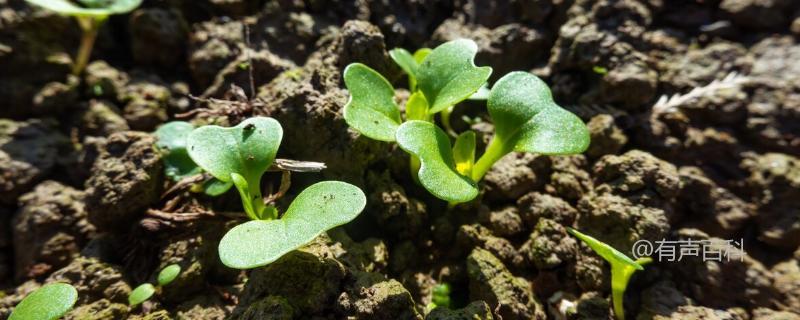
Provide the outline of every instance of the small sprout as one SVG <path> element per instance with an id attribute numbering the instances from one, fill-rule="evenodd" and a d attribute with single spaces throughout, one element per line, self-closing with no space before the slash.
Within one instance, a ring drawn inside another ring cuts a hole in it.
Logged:
<path id="1" fill-rule="evenodd" d="M 140 285 L 130 292 L 128 299 L 129 305 L 132 307 L 140 304 L 148 300 L 157 293 L 159 293 L 162 287 L 167 285 L 174 281 L 179 275 L 181 271 L 181 267 L 176 264 L 171 264 L 160 271 L 157 278 L 158 285 L 156 286 L 149 283 L 145 283 Z"/>
<path id="2" fill-rule="evenodd" d="M 592 71 L 593 69 L 593 72 L 599 75 L 603 75 L 604 76 L 608 74 L 608 69 L 604 67 L 600 66 L 593 66 Z"/>
<path id="3" fill-rule="evenodd" d="M 177 278 L 181 271 L 181 267 L 177 264 L 172 264 L 162 269 L 158 275 L 157 280 L 159 286 L 166 286 Z"/>
<path id="4" fill-rule="evenodd" d="M 80 46 L 72 72 L 76 75 L 80 74 L 88 63 L 95 40 L 100 27 L 107 18 L 113 14 L 121 14 L 129 12 L 136 8 L 141 4 L 142 0 L 78 0 L 74 1 L 64 0 L 26 0 L 28 3 L 45 8 L 60 14 L 65 15 L 74 16 L 77 20 L 83 32 Z"/>
<path id="5" fill-rule="evenodd" d="M 345 107 L 344 116 L 348 125 L 369 138 L 396 143 L 410 155 L 409 164 L 413 179 L 435 196 L 453 204 L 473 200 L 478 194 L 477 184 L 497 161 L 512 151 L 557 155 L 582 153 L 589 145 L 588 129 L 579 118 L 555 104 L 547 85 L 536 76 L 525 72 L 512 72 L 501 78 L 490 91 L 487 81 L 493 70 L 489 67 L 478 67 L 473 63 L 478 47 L 472 40 L 460 39 L 445 43 L 432 50 L 421 50 L 412 55 L 404 49 L 395 49 L 390 52 L 392 59 L 408 74 L 411 93 L 405 107 L 404 120 L 394 99 L 394 87 L 376 71 L 360 63 L 350 64 L 343 72 L 344 81 L 351 94 L 350 100 Z M 475 161 L 476 146 L 474 133 L 456 133 L 450 124 L 450 115 L 457 104 L 466 99 L 487 101 L 488 112 L 494 123 L 496 133 L 482 156 Z M 434 115 L 438 113 L 445 132 L 434 123 Z M 450 136 L 455 137 L 455 146 L 451 149 Z"/>
<path id="6" fill-rule="evenodd" d="M 323 181 L 308 187 L 297 196 L 280 219 L 272 220 L 254 220 L 234 227 L 221 240 L 219 246 L 220 259 L 228 267 L 239 269 L 248 269 L 266 265 L 276 260 L 285 254 L 302 246 L 311 241 L 323 232 L 353 220 L 366 206 L 366 197 L 360 189 L 347 183 L 335 181 Z"/>
<path id="7" fill-rule="evenodd" d="M 140 285 L 133 290 L 131 292 L 128 298 L 129 305 L 134 306 L 138 305 L 146 301 L 152 297 L 155 293 L 156 289 L 153 285 L 149 283 L 144 284 Z"/>
<path id="8" fill-rule="evenodd" d="M 640 258 L 635 261 L 626 255 L 607 244 L 600 241 L 590 236 L 584 234 L 572 228 L 568 228 L 568 232 L 581 240 L 585 243 L 594 251 L 609 263 L 611 267 L 612 297 L 613 309 L 617 319 L 624 320 L 624 310 L 623 299 L 626 288 L 631 277 L 635 271 L 644 270 L 643 266 L 652 262 L 652 258 L 646 257 Z"/>
<path id="9" fill-rule="evenodd" d="M 63 283 L 53 283 L 44 286 L 34 291 L 24 298 L 14 309 L 8 320 L 54 320 L 59 318 L 71 310 L 77 300 L 78 295 L 77 291 L 73 286 Z"/>
<path id="10" fill-rule="evenodd" d="M 431 302 L 425 307 L 429 312 L 437 307 L 441 307 L 450 308 L 451 304 L 450 298 L 451 290 L 449 284 L 445 283 L 435 285 L 432 291 L 432 297 Z"/>
<path id="11" fill-rule="evenodd" d="M 203 169 L 220 181 L 234 184 L 239 191 L 245 211 L 251 219 L 275 219 L 274 212 L 267 207 L 262 200 L 260 184 L 262 175 L 274 161 L 284 131 L 276 120 L 266 117 L 255 117 L 246 120 L 234 127 L 226 128 L 211 125 L 197 128 L 190 133 L 187 139 L 190 157 Z"/>

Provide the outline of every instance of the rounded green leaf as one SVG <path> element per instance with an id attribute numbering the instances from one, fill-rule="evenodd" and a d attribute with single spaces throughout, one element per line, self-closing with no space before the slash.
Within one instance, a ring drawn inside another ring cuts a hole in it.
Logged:
<path id="1" fill-rule="evenodd" d="M 418 175 L 420 183 L 432 194 L 438 198 L 451 202 L 461 203 L 474 199 L 478 194 L 478 188 L 472 180 L 460 174 L 456 169 L 450 141 L 446 133 L 435 125 L 429 122 L 416 120 L 411 120 L 401 125 L 397 132 L 397 142 L 403 150 L 419 158 L 421 163 Z"/>
<path id="2" fill-rule="evenodd" d="M 203 183 L 203 192 L 208 195 L 214 197 L 221 195 L 225 193 L 233 186 L 233 182 L 224 182 L 219 180 L 215 178 L 212 178 Z"/>
<path id="3" fill-rule="evenodd" d="M 52 320 L 57 319 L 64 315 L 73 307 L 77 300 L 78 295 L 77 291 L 73 286 L 63 283 L 54 283 L 43 286 L 31 293 L 22 300 L 14 309 L 8 320 Z"/>
<path id="4" fill-rule="evenodd" d="M 345 84 L 351 96 L 344 108 L 344 117 L 348 125 L 366 136 L 376 140 L 387 141 L 394 141 L 395 132 L 401 121 L 399 110 L 394 100 L 394 89 L 388 81 L 376 71 L 363 64 L 354 63 L 347 66 L 343 75 Z"/>
<path id="5" fill-rule="evenodd" d="M 421 92 L 414 92 L 408 99 L 406 106 L 406 120 L 428 120 L 428 106 L 424 96 Z"/>
<path id="6" fill-rule="evenodd" d="M 404 49 L 400 48 L 396 48 L 389 51 L 389 55 L 398 66 L 408 75 L 409 81 L 409 89 L 413 92 L 416 88 L 416 80 L 419 64 L 411 53 Z"/>
<path id="7" fill-rule="evenodd" d="M 495 129 L 495 138 L 501 141 L 506 145 L 513 146 L 513 150 L 524 152 L 533 152 L 552 155 L 581 153 L 588 147 L 590 139 L 588 130 L 584 123 L 575 115 L 557 105 L 553 100 L 548 86 L 536 76 L 526 72 L 511 72 L 499 80 L 491 90 L 487 104 L 488 111 L 494 123 Z"/>
<path id="8" fill-rule="evenodd" d="M 181 271 L 181 267 L 177 264 L 171 264 L 160 271 L 158 275 L 157 280 L 159 286 L 163 286 L 167 285 L 173 281 L 177 278 Z"/>
<path id="9" fill-rule="evenodd" d="M 425 58 L 418 69 L 417 78 L 417 86 L 425 95 L 430 107 L 429 109 L 431 114 L 439 112 L 468 98 L 486 83 L 492 72 L 491 67 L 476 67 L 473 61 L 478 49 L 477 45 L 473 40 L 459 39 L 444 43 L 431 51 Z"/>
<path id="10" fill-rule="evenodd" d="M 129 304 L 130 306 L 134 306 L 142 303 L 150 298 L 155 292 L 155 287 L 149 283 L 145 283 L 135 288 L 130 294 L 128 298 Z"/>
<path id="11" fill-rule="evenodd" d="M 224 182 L 232 182 L 231 173 L 239 174 L 252 184 L 257 186 L 263 173 L 268 169 L 274 160 L 282 138 L 283 131 L 277 120 L 267 117 L 254 117 L 246 120 L 234 127 L 227 128 L 211 125 L 197 128 L 190 133 L 187 140 L 190 156 L 199 166 L 216 178 Z"/>
<path id="12" fill-rule="evenodd" d="M 220 260 L 228 267 L 239 269 L 248 269 L 266 265 L 276 260 L 285 254 L 306 244 L 325 231 L 353 220 L 365 208 L 366 198 L 363 192 L 357 187 L 347 183 L 335 181 L 324 181 L 312 185 L 299 194 L 291 204 L 283 217 L 277 220 L 254 220 L 234 227 L 221 240 L 219 246 Z"/>
<path id="13" fill-rule="evenodd" d="M 129 12 L 136 8 L 141 4 L 142 0 L 118 0 L 96 1 L 84 1 L 84 6 L 80 6 L 76 2 L 67 0 L 26 0 L 26 2 L 54 11 L 61 14 L 73 16 L 102 17 L 114 14 L 120 14 Z"/>
<path id="14" fill-rule="evenodd" d="M 174 181 L 178 181 L 186 177 L 201 173 L 201 170 L 189 155 L 186 146 L 187 135 L 195 128 L 192 124 L 182 121 L 173 121 L 160 126 L 155 132 L 156 137 L 158 138 L 157 147 L 166 154 L 162 157 L 165 167 L 165 174 Z"/>

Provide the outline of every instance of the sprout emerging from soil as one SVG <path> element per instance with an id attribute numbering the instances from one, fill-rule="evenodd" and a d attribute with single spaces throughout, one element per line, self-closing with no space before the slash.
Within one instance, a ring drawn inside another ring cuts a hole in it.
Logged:
<path id="1" fill-rule="evenodd" d="M 74 63 L 72 73 L 76 75 L 80 74 L 88 63 L 95 40 L 100 27 L 108 18 L 111 14 L 121 14 L 129 12 L 136 8 L 141 4 L 142 0 L 78 0 L 74 1 L 64 0 L 26 0 L 27 2 L 53 11 L 59 14 L 73 16 L 77 19 L 78 23 L 82 30 L 81 44 Z"/>
<path id="2" fill-rule="evenodd" d="M 446 283 L 440 283 L 433 287 L 432 292 L 432 296 L 431 301 L 426 307 L 428 312 L 438 307 L 451 308 L 451 302 L 450 298 L 451 290 L 450 285 Z"/>
<path id="3" fill-rule="evenodd" d="M 181 271 L 181 267 L 176 264 L 172 264 L 161 270 L 157 278 L 158 285 L 156 286 L 149 283 L 145 283 L 132 290 L 128 298 L 129 304 L 131 306 L 136 306 L 150 299 L 155 294 L 161 290 L 161 288 L 169 284 L 177 278 Z"/>
<path id="4" fill-rule="evenodd" d="M 193 130 L 188 137 L 189 156 L 203 169 L 221 181 L 232 182 L 239 192 L 245 212 L 252 221 L 233 227 L 221 240 L 219 246 L 220 259 L 226 266 L 239 269 L 249 269 L 269 264 L 289 252 L 311 241 L 321 233 L 353 220 L 366 206 L 366 195 L 357 187 L 344 182 L 326 181 L 317 183 L 307 188 L 296 197 L 284 214 L 280 215 L 273 205 L 267 205 L 261 193 L 261 177 L 273 163 L 282 138 L 282 128 L 276 120 L 266 117 L 255 117 L 246 120 L 234 127 L 204 126 Z"/>
<path id="5" fill-rule="evenodd" d="M 477 184 L 498 160 L 512 151 L 559 155 L 581 153 L 589 146 L 589 131 L 578 117 L 555 104 L 547 85 L 536 76 L 525 72 L 512 72 L 502 77 L 490 91 L 486 83 L 493 70 L 489 67 L 476 67 L 473 62 L 478 46 L 471 40 L 460 39 L 445 43 L 432 50 L 423 49 L 412 55 L 404 49 L 395 49 L 390 52 L 391 57 L 409 75 L 409 86 L 412 92 L 406 104 L 404 120 L 394 99 L 394 87 L 376 71 L 360 63 L 352 63 L 344 70 L 343 77 L 351 96 L 345 107 L 344 116 L 348 125 L 368 137 L 379 141 L 395 142 L 410 155 L 410 166 L 413 178 L 435 196 L 454 204 L 469 201 L 478 196 Z M 488 112 L 494 122 L 495 135 L 482 156 L 475 161 L 476 137 L 470 130 L 457 135 L 450 126 L 449 115 L 455 105 L 467 99 L 487 100 Z M 436 113 L 441 113 L 441 121 L 447 132 L 436 125 L 433 119 Z M 456 137 L 452 146 L 450 136 Z"/>
<path id="6" fill-rule="evenodd" d="M 9 320 L 51 320 L 58 319 L 72 309 L 77 300 L 78 295 L 77 291 L 73 286 L 63 283 L 53 283 L 44 286 L 34 291 L 24 298 L 15 308 L 9 318 Z"/>
<path id="7" fill-rule="evenodd" d="M 614 313 L 619 320 L 625 320 L 623 299 L 626 288 L 631 277 L 635 271 L 644 270 L 643 266 L 652 262 L 652 258 L 646 257 L 640 258 L 635 261 L 626 255 L 607 244 L 569 227 L 568 232 L 578 238 L 589 246 L 594 251 L 609 263 L 611 267 L 612 299 Z"/>

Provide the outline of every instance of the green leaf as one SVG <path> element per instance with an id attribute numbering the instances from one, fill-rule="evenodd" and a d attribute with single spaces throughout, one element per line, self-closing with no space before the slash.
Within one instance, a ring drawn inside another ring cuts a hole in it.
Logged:
<path id="1" fill-rule="evenodd" d="M 459 203 L 474 199 L 478 194 L 477 186 L 472 180 L 460 174 L 456 169 L 450 142 L 447 134 L 435 125 L 429 122 L 416 120 L 411 120 L 401 125 L 397 132 L 397 142 L 402 149 L 420 159 L 421 165 L 418 174 L 420 183 L 433 195 L 446 201 Z"/>
<path id="2" fill-rule="evenodd" d="M 157 280 L 159 286 L 163 286 L 167 285 L 173 281 L 177 278 L 181 271 L 181 267 L 177 264 L 171 264 L 160 271 L 158 275 Z"/>
<path id="3" fill-rule="evenodd" d="M 214 197 L 221 195 L 225 193 L 233 186 L 233 182 L 227 182 L 221 181 L 215 178 L 213 178 L 208 180 L 203 183 L 203 192 L 208 195 Z"/>
<path id="4" fill-rule="evenodd" d="M 155 287 L 149 283 L 145 283 L 135 288 L 130 294 L 128 298 L 129 304 L 130 306 L 134 306 L 142 303 L 150 298 L 155 292 Z"/>
<path id="5" fill-rule="evenodd" d="M 416 92 L 409 97 L 406 106 L 406 116 L 407 120 L 428 120 L 428 105 L 423 93 L 419 92 Z"/>
<path id="6" fill-rule="evenodd" d="M 261 220 L 251 221 L 237 226 L 230 230 L 221 240 L 219 246 L 219 253 L 221 261 L 228 267 L 239 269 L 248 269 L 266 265 L 276 260 L 285 254 L 306 244 L 325 231 L 353 220 L 364 208 L 366 203 L 366 198 L 363 192 L 357 187 L 347 183 L 335 181 L 324 181 L 312 185 L 299 194 L 291 204 L 281 219 L 267 221 Z"/>
<path id="7" fill-rule="evenodd" d="M 103 18 L 109 15 L 126 13 L 131 11 L 136 8 L 141 4 L 142 0 L 114 0 L 102 1 L 105 5 L 101 6 L 99 1 L 93 1 L 91 7 L 82 7 L 69 0 L 24 0 L 28 3 L 39 6 L 64 15 L 83 17 L 88 17 Z"/>
<path id="8" fill-rule="evenodd" d="M 581 240 L 589 246 L 594 251 L 604 259 L 613 265 L 617 265 L 622 266 L 626 265 L 638 270 L 643 270 L 643 267 L 626 255 L 607 244 L 600 241 L 592 237 L 582 233 L 572 228 L 568 228 L 568 232 Z"/>
<path id="9" fill-rule="evenodd" d="M 416 80 L 419 64 L 414 58 L 414 56 L 406 50 L 401 48 L 396 48 L 389 51 L 389 55 L 400 68 L 408 75 L 409 83 L 409 91 L 414 92 L 416 88 Z"/>
<path id="10" fill-rule="evenodd" d="M 419 89 L 423 92 L 430 105 L 429 111 L 431 114 L 439 112 L 446 108 L 466 99 L 478 90 L 488 80 L 492 71 L 491 67 L 476 67 L 473 62 L 478 49 L 477 45 L 473 40 L 460 39 L 447 42 L 432 50 L 425 58 L 419 68 L 417 79 Z"/>
<path id="11" fill-rule="evenodd" d="M 191 158 L 188 153 L 186 146 L 186 140 L 188 135 L 195 128 L 192 124 L 182 121 L 172 121 L 161 126 L 154 132 L 158 140 L 156 146 L 166 154 L 162 157 L 165 167 L 165 174 L 174 181 L 178 181 L 186 177 L 198 174 L 202 171 Z"/>
<path id="12" fill-rule="evenodd" d="M 511 72 L 499 80 L 492 89 L 487 104 L 489 113 L 495 125 L 495 138 L 517 151 L 526 152 L 533 152 L 551 155 L 574 154 L 584 152 L 589 144 L 590 139 L 587 127 L 577 116 L 563 109 L 553 101 L 549 88 L 543 81 L 534 75 L 524 72 Z"/>
<path id="13" fill-rule="evenodd" d="M 472 173 L 472 168 L 474 165 L 476 142 L 476 137 L 475 132 L 468 130 L 459 135 L 457 138 L 453 148 L 453 152 L 456 168 L 457 171 L 462 175 L 470 177 Z"/>
<path id="14" fill-rule="evenodd" d="M 254 117 L 246 120 L 234 127 L 226 128 L 213 125 L 200 127 L 192 131 L 188 137 L 189 155 L 199 166 L 216 178 L 224 182 L 231 182 L 233 173 L 240 174 L 250 185 L 257 185 L 262 175 L 270 166 L 274 160 L 281 141 L 283 132 L 279 123 L 274 119 L 266 117 Z"/>
<path id="15" fill-rule="evenodd" d="M 451 289 L 448 283 L 442 283 L 435 286 L 432 291 L 432 302 L 438 307 L 444 307 L 449 308 L 451 305 L 451 301 L 450 299 Z"/>
<path id="16" fill-rule="evenodd" d="M 349 126 L 370 138 L 377 140 L 390 142 L 394 140 L 395 131 L 401 122 L 400 112 L 394 100 L 394 89 L 388 81 L 376 71 L 361 63 L 352 63 L 343 71 L 344 82 L 350 93 L 350 99 L 344 108 L 344 117 Z"/>
<path id="17" fill-rule="evenodd" d="M 54 283 L 45 285 L 29 294 L 16 306 L 8 319 L 11 320 L 54 320 L 59 318 L 68 312 L 76 302 L 78 297 L 77 291 L 73 286 L 63 283 Z"/>
<path id="18" fill-rule="evenodd" d="M 418 65 L 422 63 L 427 56 L 429 55 L 432 50 L 433 49 L 427 48 L 421 48 L 416 51 L 415 52 L 413 56 L 414 60 L 416 61 Z"/>

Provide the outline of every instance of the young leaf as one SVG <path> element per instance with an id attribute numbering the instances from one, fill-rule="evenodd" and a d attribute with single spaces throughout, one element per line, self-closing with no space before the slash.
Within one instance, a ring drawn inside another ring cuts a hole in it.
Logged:
<path id="1" fill-rule="evenodd" d="M 409 91 L 414 92 L 416 88 L 416 80 L 419 64 L 414 58 L 414 56 L 406 50 L 401 48 L 396 48 L 389 51 L 389 55 L 400 68 L 408 75 L 409 85 Z"/>
<path id="2" fill-rule="evenodd" d="M 394 141 L 395 132 L 401 121 L 399 110 L 394 100 L 394 89 L 388 81 L 376 71 L 361 63 L 354 63 L 347 66 L 343 75 L 345 84 L 350 93 L 350 99 L 344 108 L 344 117 L 349 126 L 372 139 L 389 142 Z"/>
<path id="3" fill-rule="evenodd" d="M 467 177 L 470 177 L 474 161 L 476 145 L 476 137 L 475 132 L 468 130 L 459 135 L 456 140 L 453 148 L 453 152 L 456 168 L 459 173 Z"/>
<path id="4" fill-rule="evenodd" d="M 462 175 L 456 170 L 450 142 L 446 133 L 430 122 L 416 120 L 412 120 L 402 124 L 397 131 L 397 142 L 403 150 L 419 158 L 421 163 L 418 175 L 420 183 L 433 195 L 444 200 L 457 203 L 464 202 L 474 199 L 478 194 L 477 186 L 472 180 Z"/>
<path id="5" fill-rule="evenodd" d="M 177 278 L 181 271 L 181 267 L 177 264 L 171 264 L 160 271 L 158 275 L 157 280 L 159 286 L 163 286 L 167 285 L 173 281 Z"/>
<path id="6" fill-rule="evenodd" d="M 415 61 L 418 65 L 422 63 L 427 56 L 433 50 L 429 48 L 419 48 L 413 55 L 413 57 Z"/>
<path id="7" fill-rule="evenodd" d="M 16 306 L 8 319 L 11 320 L 54 320 L 59 318 L 68 312 L 76 302 L 78 295 L 77 291 L 73 286 L 63 283 L 53 283 L 41 287 L 28 295 Z"/>
<path id="8" fill-rule="evenodd" d="M 156 137 L 158 138 L 157 147 L 165 153 L 163 159 L 166 175 L 174 181 L 178 181 L 186 177 L 198 174 L 202 171 L 190 157 L 186 148 L 186 140 L 188 135 L 195 128 L 192 124 L 182 121 L 173 121 L 160 126 L 155 132 Z"/>
<path id="9" fill-rule="evenodd" d="M 365 208 L 366 198 L 363 192 L 357 187 L 344 182 L 332 181 L 326 181 L 317 183 L 309 187 L 299 194 L 291 204 L 281 219 L 267 221 L 261 220 L 251 221 L 237 226 L 230 230 L 221 240 L 219 246 L 219 253 L 221 261 L 228 267 L 240 269 L 248 269 L 266 265 L 276 260 L 285 254 L 310 242 L 321 233 L 334 227 L 347 223 L 353 219 Z"/>
<path id="10" fill-rule="evenodd" d="M 208 195 L 214 197 L 221 195 L 225 193 L 233 186 L 233 182 L 224 182 L 219 180 L 215 178 L 213 178 L 203 183 L 203 192 Z"/>
<path id="11" fill-rule="evenodd" d="M 460 39 L 447 42 L 432 50 L 425 58 L 419 68 L 417 78 L 417 86 L 424 94 L 429 103 L 429 110 L 431 114 L 439 112 L 446 108 L 466 99 L 480 88 L 488 79 L 492 71 L 491 67 L 476 67 L 473 62 L 478 49 L 477 45 L 473 40 Z"/>
<path id="12" fill-rule="evenodd" d="M 69 0 L 25 0 L 28 2 L 35 5 L 43 7 L 61 14 L 73 16 L 86 17 L 104 17 L 113 14 L 117 14 L 126 13 L 134 9 L 140 5 L 143 0 L 115 0 L 103 1 L 102 3 L 108 5 L 97 5 L 82 7 Z"/>
<path id="13" fill-rule="evenodd" d="M 563 109 L 553 101 L 549 88 L 541 79 L 527 72 L 511 72 L 500 79 L 491 90 L 487 104 L 488 111 L 495 125 L 495 138 L 516 151 L 555 155 L 580 153 L 586 150 L 590 141 L 588 129 L 582 121 L 575 115 Z"/>
<path id="14" fill-rule="evenodd" d="M 423 93 L 419 92 L 414 92 L 409 98 L 406 104 L 406 120 L 428 120 L 428 105 Z"/>
<path id="15" fill-rule="evenodd" d="M 644 269 L 642 265 L 649 263 L 653 260 L 647 257 L 639 259 L 635 261 L 612 247 L 590 236 L 584 234 L 572 228 L 567 228 L 568 232 L 581 240 L 585 243 L 594 251 L 609 263 L 611 267 L 611 272 L 612 300 L 614 312 L 618 320 L 624 320 L 624 307 L 623 303 L 624 293 L 630 279 L 634 272 Z"/>
<path id="16" fill-rule="evenodd" d="M 246 120 L 234 127 L 226 128 L 211 125 L 200 127 L 192 131 L 188 136 L 189 156 L 201 167 L 216 178 L 224 182 L 232 182 L 231 173 L 238 173 L 249 183 L 257 186 L 262 175 L 273 162 L 282 138 L 283 131 L 280 125 L 276 120 L 266 117 L 254 117 Z"/>
<path id="17" fill-rule="evenodd" d="M 135 288 L 130 294 L 128 298 L 129 304 L 130 306 L 134 306 L 142 303 L 150 298 L 155 292 L 155 287 L 149 283 L 145 283 Z"/>

